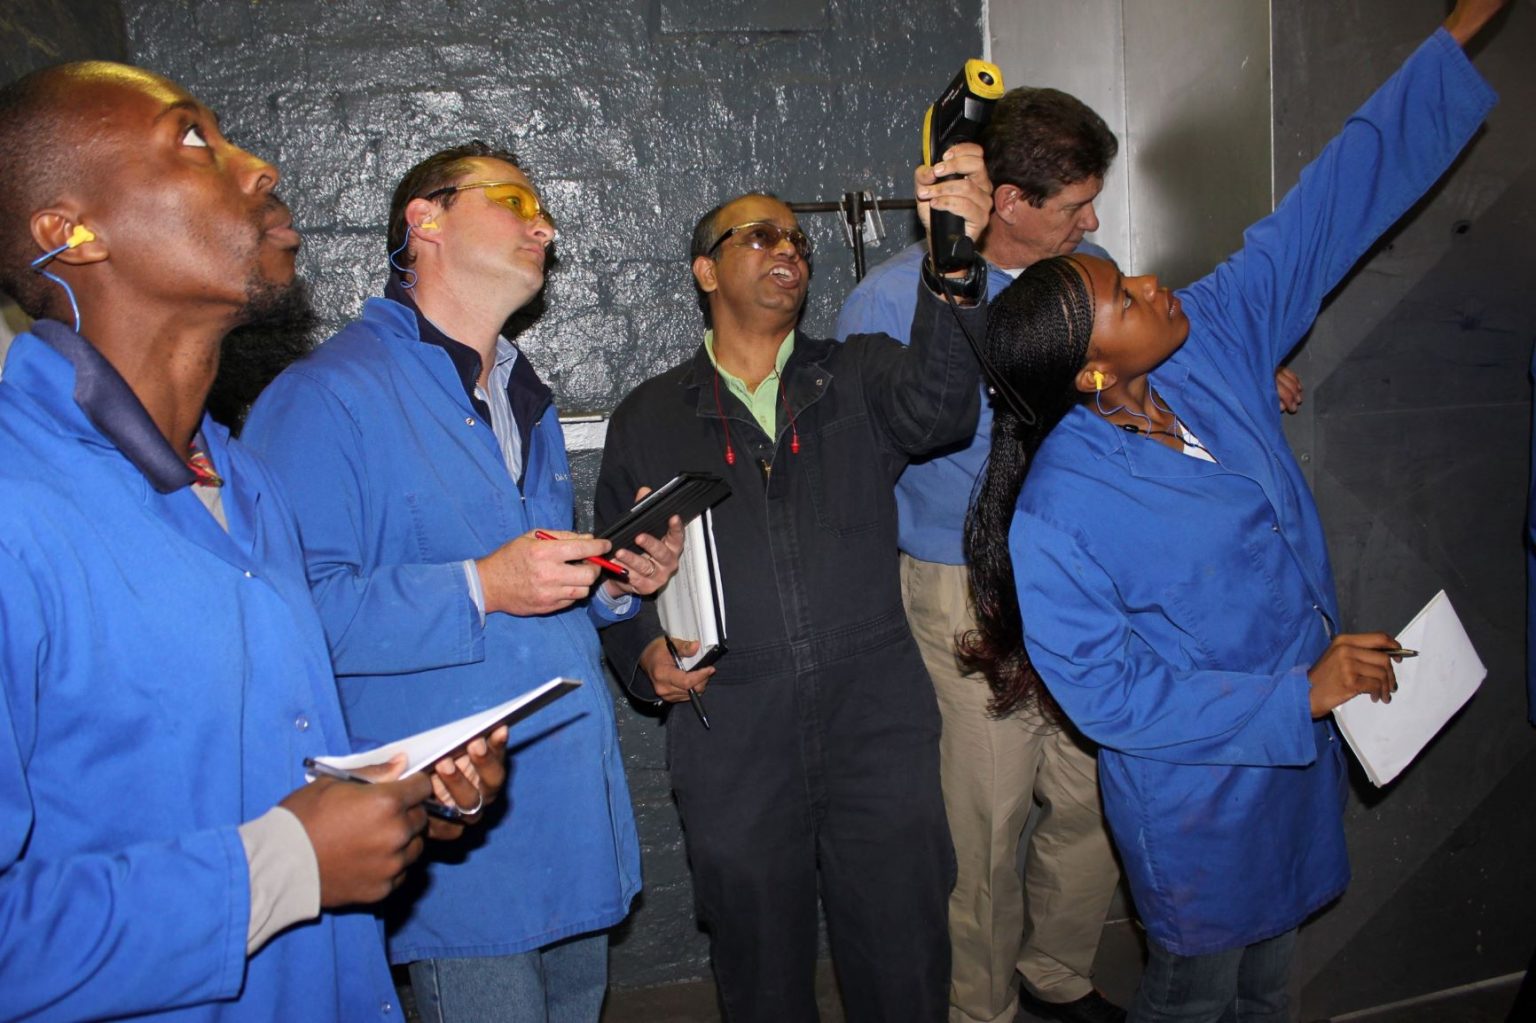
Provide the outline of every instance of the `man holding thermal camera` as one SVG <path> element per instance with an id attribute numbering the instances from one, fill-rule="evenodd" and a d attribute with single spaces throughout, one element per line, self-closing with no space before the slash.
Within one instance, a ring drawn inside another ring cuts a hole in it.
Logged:
<path id="1" fill-rule="evenodd" d="M 641 698 L 676 704 L 707 688 L 709 727 L 685 705 L 667 718 L 669 765 L 685 831 L 699 917 L 711 936 L 712 961 L 725 1018 L 734 1021 L 814 1020 L 819 887 L 838 978 L 850 1019 L 940 1019 L 944 1014 L 950 968 L 944 908 L 954 868 L 938 779 L 939 713 L 901 607 L 892 484 L 910 457 L 970 435 L 978 407 L 977 368 L 960 326 L 979 338 L 985 332 L 985 268 L 979 259 L 943 281 L 930 268 L 918 283 L 910 348 L 875 334 L 841 344 L 799 337 L 796 329 L 810 277 L 810 244 L 787 205 L 768 195 L 749 193 L 710 211 L 697 223 L 691 245 L 693 275 L 709 329 L 693 359 L 637 387 L 615 411 L 595 499 L 599 525 L 626 512 L 637 486 L 661 484 L 681 470 L 707 469 L 728 479 L 733 493 L 714 509 L 713 520 L 730 629 L 729 652 L 712 667 L 683 673 L 672 658 L 651 601 L 637 617 L 604 631 L 604 646 L 621 679 Z M 992 192 L 978 146 L 967 143 L 915 175 L 924 219 L 930 207 L 960 215 L 973 239 L 986 226 Z"/>
<path id="2" fill-rule="evenodd" d="M 309 576 L 327 633 L 351 730 L 387 740 L 490 706 L 560 675 L 585 682 L 576 692 L 512 726 L 508 816 L 488 822 L 483 844 L 452 860 L 428 859 L 424 888 L 388 905 L 390 957 L 410 966 L 418 1007 L 427 1023 L 597 1020 L 606 988 L 607 929 L 624 918 L 640 885 L 638 844 L 595 627 L 626 617 L 676 570 L 682 526 L 613 555 L 623 574 L 591 562 L 609 553 L 609 542 L 572 533 L 573 493 L 564 441 L 551 393 L 502 330 L 509 317 L 539 294 L 555 229 L 549 212 L 512 154 L 475 142 L 437 152 L 412 168 L 396 188 L 391 206 L 388 249 L 393 272 L 384 297 L 366 302 L 362 317 L 278 377 L 255 404 L 244 434 L 291 493 L 303 537 Z"/>
<path id="3" fill-rule="evenodd" d="M 896 485 L 903 592 L 909 621 L 934 685 L 943 719 L 941 750 L 944 797 L 958 864 L 949 920 L 953 959 L 949 1017 L 952 1023 L 1005 1023 L 1016 1016 L 1020 997 L 1015 971 L 1021 974 L 1030 1011 L 1051 1019 L 1112 1023 L 1126 1014 L 1094 990 L 1090 977 L 1104 918 L 1120 876 L 1100 808 L 1094 749 L 1073 729 L 1031 712 L 996 719 L 987 712 L 989 693 L 984 677 L 963 671 L 956 660 L 955 635 L 974 628 L 962 540 L 967 504 L 988 452 L 992 411 L 984 402 L 976 437 L 907 468 Z M 1052 88 L 1014 88 L 998 101 L 982 137 L 993 188 L 993 211 L 980 247 L 989 264 L 989 289 L 994 298 L 1025 268 L 1043 258 L 1079 251 L 1110 258 L 1082 238 L 1099 227 L 1094 205 L 1119 145 L 1101 118 L 1080 100 Z M 919 242 L 876 267 L 849 296 L 837 320 L 838 337 L 878 330 L 904 340 L 923 251 Z M 1031 837 L 1022 883 L 1017 866 L 1019 842 L 1036 800 L 1043 809 Z"/>

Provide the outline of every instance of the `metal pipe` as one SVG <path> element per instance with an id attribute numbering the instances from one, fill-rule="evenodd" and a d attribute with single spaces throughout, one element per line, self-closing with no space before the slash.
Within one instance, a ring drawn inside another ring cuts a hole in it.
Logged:
<path id="1" fill-rule="evenodd" d="M 864 227 L 866 207 L 865 192 L 847 192 L 840 201 L 791 202 L 787 204 L 792 211 L 798 214 L 838 213 L 842 215 L 846 241 L 853 252 L 855 277 L 856 281 L 862 280 L 866 269 L 864 238 Z M 878 204 L 879 209 L 916 209 L 916 199 L 894 199 L 890 200 L 874 199 L 871 205 Z"/>

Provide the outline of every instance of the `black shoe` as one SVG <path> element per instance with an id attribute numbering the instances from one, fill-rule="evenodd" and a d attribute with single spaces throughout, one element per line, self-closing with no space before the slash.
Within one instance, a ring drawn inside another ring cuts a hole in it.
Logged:
<path id="1" fill-rule="evenodd" d="M 1020 1004 L 1025 1011 L 1043 1020 L 1056 1021 L 1060 1023 L 1125 1023 L 1127 1016 L 1126 1010 L 1112 1003 L 1096 990 L 1074 1001 L 1063 1003 L 1046 1002 L 1033 994 L 1026 986 L 1020 984 Z"/>

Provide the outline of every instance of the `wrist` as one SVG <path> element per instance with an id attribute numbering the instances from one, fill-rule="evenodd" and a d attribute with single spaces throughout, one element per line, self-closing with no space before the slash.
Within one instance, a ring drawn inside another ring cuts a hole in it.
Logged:
<path id="1" fill-rule="evenodd" d="M 966 304 L 975 304 L 985 296 L 987 284 L 987 268 L 985 260 L 979 256 L 974 257 L 970 265 L 958 276 L 946 275 L 941 277 L 934 269 L 931 255 L 924 257 L 922 264 L 922 277 L 926 286 L 938 296 Z"/>
<path id="2" fill-rule="evenodd" d="M 644 683 L 651 691 L 647 694 L 639 694 L 653 702 L 662 702 L 657 689 L 656 675 L 664 664 L 670 664 L 671 660 L 665 648 L 664 637 L 658 636 L 643 648 L 637 660 L 635 675 L 643 677 Z M 659 658 L 666 658 L 665 663 Z"/>
<path id="3" fill-rule="evenodd" d="M 490 578 L 494 573 L 487 572 L 487 563 L 490 559 L 488 555 L 486 558 L 473 559 L 469 564 L 466 575 L 471 573 L 473 577 L 470 583 L 471 598 L 475 600 L 482 617 L 491 612 L 501 610 L 500 595 L 495 589 Z"/>
<path id="4" fill-rule="evenodd" d="M 657 636 L 644 647 L 639 658 L 640 667 L 649 675 L 653 675 L 653 669 L 658 657 L 667 656 L 664 636 Z"/>
<path id="5" fill-rule="evenodd" d="M 1458 3 L 1442 25 L 1445 29 L 1460 46 L 1466 47 L 1481 31 L 1506 5 L 1502 4 L 1494 8 L 1471 11 L 1465 10 L 1462 4 Z"/>

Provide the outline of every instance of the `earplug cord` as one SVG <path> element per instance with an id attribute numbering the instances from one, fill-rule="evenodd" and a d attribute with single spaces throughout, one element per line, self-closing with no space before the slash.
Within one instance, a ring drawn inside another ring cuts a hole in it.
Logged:
<path id="1" fill-rule="evenodd" d="M 94 233 L 82 225 L 77 225 L 72 231 L 66 242 L 34 259 L 29 265 L 32 270 L 62 288 L 69 302 L 73 316 L 73 330 L 78 335 L 81 329 L 81 317 L 77 299 L 72 289 L 66 281 L 44 268 L 59 255 L 82 244 L 95 239 Z"/>
<path id="2" fill-rule="evenodd" d="M 1038 420 L 1028 403 L 1011 386 L 986 356 L 980 345 L 968 331 L 956 307 L 959 295 L 957 290 L 952 290 L 953 279 L 934 273 L 946 298 L 951 314 L 977 360 L 992 396 L 1001 398 L 1025 426 L 1035 426 Z"/>
<path id="3" fill-rule="evenodd" d="M 408 248 L 413 227 L 408 224 L 406 230 L 404 239 L 399 247 L 388 254 L 388 261 L 390 265 L 401 277 L 401 286 L 406 290 L 413 289 L 419 276 L 416 271 L 400 264 L 397 257 Z"/>

